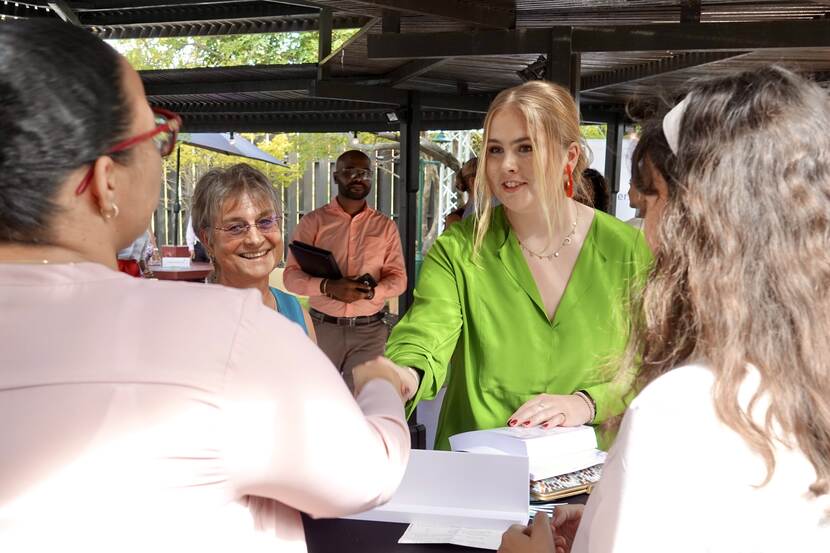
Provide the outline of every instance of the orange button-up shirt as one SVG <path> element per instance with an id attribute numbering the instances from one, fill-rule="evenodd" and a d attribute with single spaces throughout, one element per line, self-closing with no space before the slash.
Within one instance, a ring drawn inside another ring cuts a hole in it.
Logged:
<path id="1" fill-rule="evenodd" d="M 302 218 L 295 229 L 292 239 L 331 251 L 343 275 L 349 277 L 356 277 L 369 272 L 377 282 L 373 299 L 346 303 L 324 296 L 320 290 L 321 278 L 313 277 L 302 271 L 292 253 L 289 254 L 283 277 L 285 287 L 293 293 L 309 297 L 309 306 L 330 316 L 343 317 L 365 316 L 375 314 L 383 308 L 386 298 L 397 296 L 405 292 L 407 279 L 399 233 L 393 221 L 383 214 L 367 206 L 353 217 L 344 211 L 335 198 L 328 204 L 309 213 Z"/>

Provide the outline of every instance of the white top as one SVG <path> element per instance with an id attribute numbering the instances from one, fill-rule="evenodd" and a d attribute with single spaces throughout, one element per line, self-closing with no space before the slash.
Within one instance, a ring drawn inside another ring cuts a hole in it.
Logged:
<path id="1" fill-rule="evenodd" d="M 764 480 L 766 471 L 763 459 L 749 448 L 742 438 L 717 418 L 712 398 L 713 374 L 704 366 L 690 365 L 675 369 L 650 383 L 632 403 L 625 416 L 617 440 L 609 453 L 601 481 L 587 503 L 572 553 L 735 553 L 830 552 L 830 524 L 821 525 L 824 510 L 830 508 L 830 497 L 808 498 L 808 488 L 815 480 L 815 471 L 804 455 L 779 443 L 776 450 L 776 468 L 772 479 L 765 487 L 757 488 Z M 740 392 L 740 403 L 745 406 L 760 381 L 757 371 L 751 370 Z M 754 414 L 762 420 L 763 405 Z"/>
<path id="2" fill-rule="evenodd" d="M 299 510 L 316 517 L 334 517 L 366 510 L 390 498 L 405 472 L 410 440 L 402 403 L 394 387 L 384 380 L 369 381 L 355 402 L 335 368 L 298 326 L 263 305 L 259 292 L 211 285 L 136 279 L 92 263 L 57 265 L 0 265 L 0 552 L 238 552 L 301 553 L 306 550 Z"/>

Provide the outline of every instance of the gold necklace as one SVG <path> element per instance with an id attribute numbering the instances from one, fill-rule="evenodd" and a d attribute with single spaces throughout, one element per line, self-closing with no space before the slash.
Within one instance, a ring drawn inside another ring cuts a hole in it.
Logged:
<path id="1" fill-rule="evenodd" d="M 577 210 L 575 219 L 572 223 L 569 233 L 565 236 L 557 250 L 550 254 L 546 255 L 539 254 L 531 250 L 523 244 L 521 240 L 518 240 L 521 248 L 533 257 L 534 257 L 540 260 L 550 261 L 554 258 L 559 257 L 561 251 L 565 246 L 570 245 L 573 241 L 577 225 L 579 212 Z"/>

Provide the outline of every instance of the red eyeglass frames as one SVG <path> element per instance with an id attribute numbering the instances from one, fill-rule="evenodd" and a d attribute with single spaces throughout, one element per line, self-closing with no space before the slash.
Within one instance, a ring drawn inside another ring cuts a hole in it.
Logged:
<path id="1" fill-rule="evenodd" d="M 152 139 L 162 157 L 171 154 L 176 144 L 177 135 L 182 123 L 180 116 L 174 112 L 153 106 L 152 110 L 156 118 L 156 125 L 154 129 L 119 142 L 103 155 L 112 154 L 126 150 L 146 140 Z M 79 195 L 85 191 L 92 179 L 94 163 L 92 161 L 90 167 L 75 193 Z"/>

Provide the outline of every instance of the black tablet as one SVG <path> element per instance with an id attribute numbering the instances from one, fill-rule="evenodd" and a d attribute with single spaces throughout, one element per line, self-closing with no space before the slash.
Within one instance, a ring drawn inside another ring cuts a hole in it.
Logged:
<path id="1" fill-rule="evenodd" d="M 330 251 L 301 242 L 295 240 L 289 244 L 289 248 L 303 271 L 311 276 L 336 280 L 343 278 L 341 272 L 333 255 Z"/>

